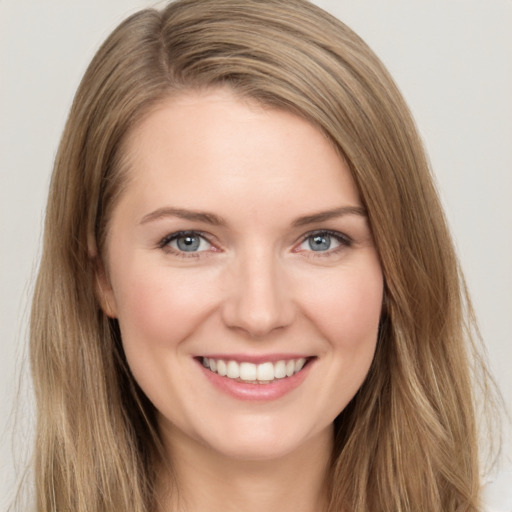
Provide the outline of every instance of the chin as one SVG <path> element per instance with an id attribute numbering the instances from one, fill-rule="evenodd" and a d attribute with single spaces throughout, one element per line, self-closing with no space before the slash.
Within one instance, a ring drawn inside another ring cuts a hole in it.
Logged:
<path id="1" fill-rule="evenodd" d="M 241 461 L 268 461 L 282 459 L 296 455 L 311 445 L 321 442 L 331 443 L 333 436 L 333 424 L 331 423 L 322 428 L 314 428 L 304 425 L 291 426 L 282 421 L 277 421 L 273 418 L 244 418 L 239 421 L 233 421 L 228 424 L 224 423 L 223 428 L 218 430 L 212 429 L 203 435 L 198 436 L 198 440 L 207 446 L 213 451 L 226 458 Z"/>

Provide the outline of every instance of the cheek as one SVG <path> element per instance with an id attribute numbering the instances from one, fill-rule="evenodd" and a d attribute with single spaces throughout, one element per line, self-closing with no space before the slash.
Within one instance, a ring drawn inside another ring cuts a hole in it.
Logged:
<path id="1" fill-rule="evenodd" d="M 149 270 L 138 271 L 135 265 L 124 274 L 130 278 L 119 280 L 115 298 L 118 312 L 118 317 L 125 347 L 129 345 L 156 346 L 167 347 L 184 339 L 191 334 L 211 308 L 212 302 L 211 293 L 203 286 L 205 277 L 193 272 L 177 273 L 168 268 L 162 268 L 155 265 L 149 266 Z"/>
<path id="2" fill-rule="evenodd" d="M 129 268 L 125 267 L 123 274 L 118 274 L 116 293 L 116 302 L 123 347 L 128 364 L 136 381 L 159 410 L 165 410 L 167 404 L 171 401 L 178 410 L 179 395 L 177 383 L 187 378 L 186 369 L 190 360 L 187 341 L 201 326 L 212 310 L 212 299 L 215 295 L 211 289 L 205 289 L 204 283 L 207 277 L 199 272 L 178 272 L 168 267 L 152 264 L 134 265 Z"/>
<path id="3" fill-rule="evenodd" d="M 345 269 L 333 272 L 321 281 L 323 286 L 317 286 L 316 291 L 310 298 L 306 307 L 309 315 L 323 335 L 331 344 L 348 351 L 373 350 L 376 340 L 382 307 L 383 289 L 383 280 L 379 264 L 365 266 L 360 269 Z"/>

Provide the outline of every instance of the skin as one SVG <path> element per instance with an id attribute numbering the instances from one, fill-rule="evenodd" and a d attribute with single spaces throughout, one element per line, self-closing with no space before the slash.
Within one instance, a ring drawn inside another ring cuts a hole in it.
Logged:
<path id="1" fill-rule="evenodd" d="M 317 128 L 297 116 L 237 98 L 227 89 L 188 93 L 168 99 L 133 129 L 125 144 L 129 180 L 110 221 L 105 260 L 105 273 L 99 278 L 105 313 L 119 320 L 125 353 L 133 375 L 158 411 L 160 432 L 176 472 L 181 498 L 180 509 L 195 511 L 318 511 L 326 496 L 326 474 L 332 447 L 333 421 L 361 386 L 374 356 L 382 301 L 383 276 L 367 219 L 349 169 L 325 136 Z M 196 357 L 211 354 L 263 355 L 302 354 L 312 357 L 300 385 L 278 399 L 253 401 L 237 399 L 212 385 Z M 181 231 L 196 231 L 200 244 L 197 251 L 185 252 L 168 236 Z M 312 232 L 331 242 L 329 249 L 317 251 L 311 249 Z M 208 212 L 209 218 L 184 218 L 174 210 Z M 338 213 L 316 218 L 305 218 L 335 209 Z M 221 224 L 210 223 L 212 214 L 222 220 Z"/>

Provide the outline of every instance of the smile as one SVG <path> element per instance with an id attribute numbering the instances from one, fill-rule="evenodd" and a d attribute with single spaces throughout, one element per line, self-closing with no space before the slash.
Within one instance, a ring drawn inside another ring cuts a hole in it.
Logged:
<path id="1" fill-rule="evenodd" d="M 255 364 L 250 362 L 239 362 L 231 360 L 227 360 L 202 357 L 201 361 L 204 367 L 217 374 L 222 377 L 250 384 L 269 384 L 279 379 L 283 379 L 291 377 L 301 371 L 307 362 L 307 358 L 301 358 L 285 360 L 280 360 L 273 362 L 268 361 L 259 364 Z"/>

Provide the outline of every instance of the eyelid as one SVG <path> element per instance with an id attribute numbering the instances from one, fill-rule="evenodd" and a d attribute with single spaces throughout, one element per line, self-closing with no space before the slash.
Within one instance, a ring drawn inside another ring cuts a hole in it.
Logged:
<path id="1" fill-rule="evenodd" d="M 159 241 L 158 245 L 162 247 L 174 240 L 183 236 L 191 235 L 198 236 L 206 240 L 210 243 L 210 242 L 206 234 L 200 231 L 196 230 L 182 230 L 173 232 L 166 235 Z"/>
<path id="2" fill-rule="evenodd" d="M 197 230 L 182 230 L 170 233 L 163 237 L 157 244 L 158 248 L 175 255 L 179 257 L 188 258 L 196 258 L 209 252 L 217 252 L 221 251 L 211 239 L 213 237 L 208 233 Z M 308 253 L 308 256 L 319 257 L 331 255 L 349 247 L 353 244 L 352 238 L 341 232 L 328 229 L 316 229 L 303 234 L 294 245 L 293 252 L 297 252 Z M 207 242 L 211 247 L 207 250 L 186 252 L 175 249 L 168 244 L 179 238 L 188 235 L 198 236 Z M 340 245 L 337 247 L 323 251 L 304 250 L 299 248 L 307 239 L 317 235 L 327 235 L 335 239 Z"/>
<path id="3" fill-rule="evenodd" d="M 189 258 L 198 257 L 203 254 L 209 252 L 209 250 L 195 251 L 188 252 L 175 249 L 169 245 L 171 242 L 181 237 L 190 236 L 190 235 L 200 237 L 208 243 L 214 251 L 219 250 L 214 243 L 213 243 L 209 234 L 198 230 L 182 230 L 170 233 L 163 237 L 158 243 L 158 248 L 179 257 Z"/>
<path id="4" fill-rule="evenodd" d="M 319 256 L 320 257 L 334 254 L 352 245 L 353 241 L 351 237 L 341 232 L 328 229 L 316 229 L 302 235 L 294 247 L 294 252 L 298 252 L 313 253 L 315 257 Z M 328 235 L 336 239 L 340 244 L 340 246 L 335 248 L 324 251 L 305 251 L 300 249 L 300 247 L 307 239 L 317 235 Z M 308 254 L 309 257 L 312 254 Z"/>

